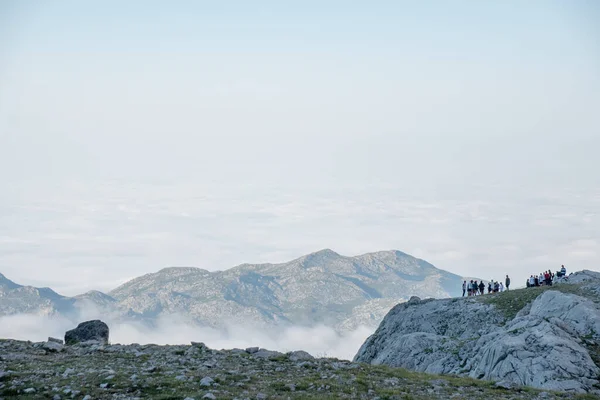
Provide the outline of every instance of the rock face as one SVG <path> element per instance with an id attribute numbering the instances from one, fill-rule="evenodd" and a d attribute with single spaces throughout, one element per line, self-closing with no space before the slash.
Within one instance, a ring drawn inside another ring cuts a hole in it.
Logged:
<path id="1" fill-rule="evenodd" d="M 99 320 L 94 320 L 81 323 L 75 329 L 67 331 L 65 335 L 65 344 L 70 345 L 90 341 L 97 341 L 105 344 L 108 343 L 109 337 L 109 329 L 106 323 Z"/>
<path id="2" fill-rule="evenodd" d="M 409 368 L 423 372 L 466 375 L 475 378 L 499 381 L 505 385 L 525 385 L 547 389 L 598 393 L 600 369 L 597 364 L 600 345 L 600 311 L 597 290 L 600 286 L 600 276 L 586 272 L 573 274 L 570 280 L 583 283 L 558 285 L 549 289 L 524 289 L 473 298 L 417 301 L 413 300 L 395 307 L 386 316 L 377 330 L 363 345 L 355 357 L 355 361 Z M 522 301 L 522 296 L 532 296 L 532 301 L 528 303 L 515 315 L 508 311 L 510 305 Z"/>

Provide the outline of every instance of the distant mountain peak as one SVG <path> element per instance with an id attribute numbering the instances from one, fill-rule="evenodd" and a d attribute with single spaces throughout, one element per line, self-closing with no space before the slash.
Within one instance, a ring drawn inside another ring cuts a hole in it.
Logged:
<path id="1" fill-rule="evenodd" d="M 167 267 L 163 268 L 156 273 L 159 274 L 186 274 L 190 273 L 207 272 L 209 272 L 205 270 L 200 268 L 195 267 L 183 266 L 170 266 L 172 267 Z"/>
<path id="2" fill-rule="evenodd" d="M 311 267 L 322 267 L 332 262 L 344 257 L 330 249 L 324 249 L 304 256 L 299 259 L 302 266 L 310 268 Z"/>

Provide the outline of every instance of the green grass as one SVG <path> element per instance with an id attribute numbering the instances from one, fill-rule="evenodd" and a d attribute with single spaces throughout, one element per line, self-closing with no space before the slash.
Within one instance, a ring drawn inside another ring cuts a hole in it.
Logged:
<path id="1" fill-rule="evenodd" d="M 567 284 L 563 283 L 557 285 L 526 288 L 507 291 L 500 293 L 490 294 L 474 298 L 484 303 L 494 305 L 509 320 L 515 317 L 517 313 L 543 293 L 548 290 L 552 290 L 579 295 L 596 301 L 600 300 L 593 292 L 582 288 L 583 284 Z"/>

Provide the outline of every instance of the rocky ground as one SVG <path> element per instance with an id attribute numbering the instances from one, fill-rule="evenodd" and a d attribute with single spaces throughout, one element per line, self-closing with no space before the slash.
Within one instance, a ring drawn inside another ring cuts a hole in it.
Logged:
<path id="1" fill-rule="evenodd" d="M 431 375 L 408 371 L 404 369 L 370 365 L 334 359 L 316 359 L 304 352 L 280 353 L 257 348 L 226 350 L 212 350 L 198 342 L 188 346 L 128 345 L 104 345 L 94 341 L 66 347 L 56 342 L 35 343 L 0 339 L 0 400 L 16 397 L 24 399 L 131 399 L 140 398 L 163 399 L 331 399 L 341 398 L 364 399 L 591 399 L 596 397 L 515 387 L 505 388 L 492 382 L 452 376 Z"/>

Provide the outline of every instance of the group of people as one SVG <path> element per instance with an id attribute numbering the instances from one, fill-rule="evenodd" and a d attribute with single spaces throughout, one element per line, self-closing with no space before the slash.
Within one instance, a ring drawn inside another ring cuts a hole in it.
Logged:
<path id="1" fill-rule="evenodd" d="M 555 278 L 559 278 L 566 277 L 566 269 L 564 265 L 562 265 L 560 270 L 556 272 L 556 274 L 552 273 L 551 270 L 546 271 L 537 275 L 532 275 L 527 279 L 526 283 L 526 287 L 551 286 Z"/>
<path id="2" fill-rule="evenodd" d="M 490 280 L 487 285 L 483 281 L 471 280 L 468 283 L 465 279 L 462 284 L 463 298 L 467 294 L 468 296 L 472 296 L 481 295 L 485 294 L 486 286 L 487 286 L 487 294 L 501 292 L 505 290 L 509 290 L 510 284 L 510 279 L 508 275 L 506 275 L 505 284 L 501 282 Z"/>

